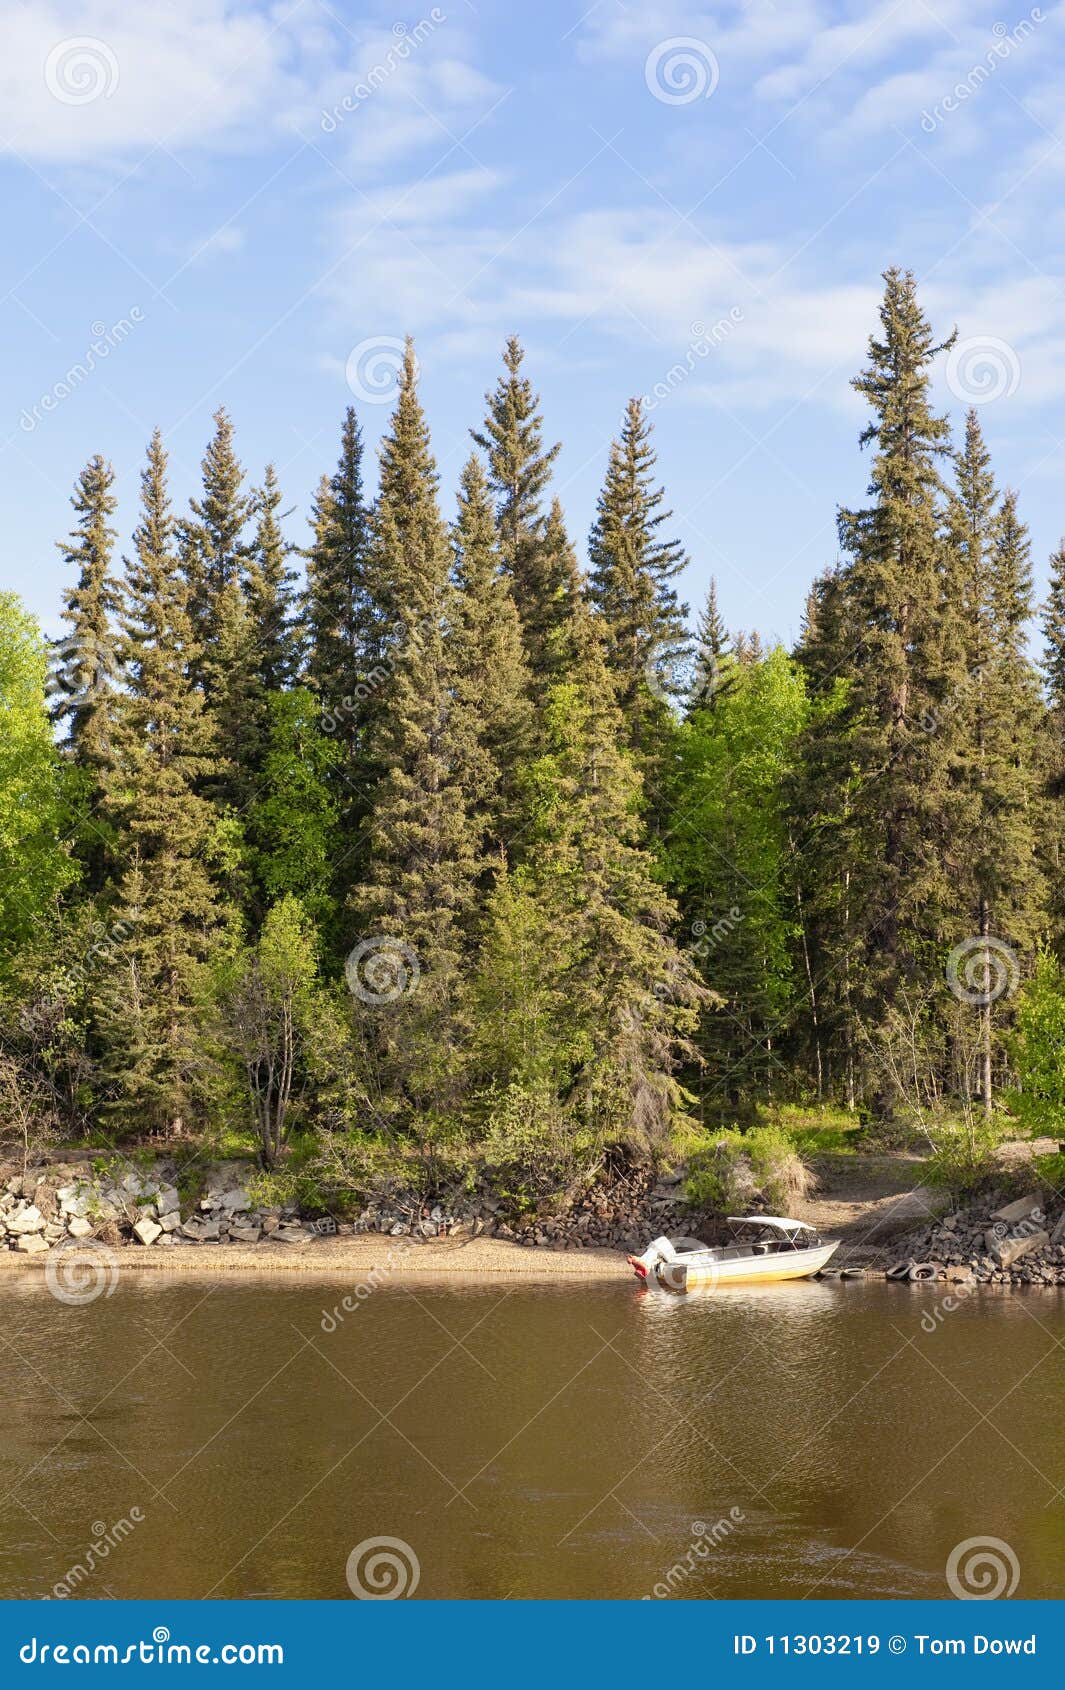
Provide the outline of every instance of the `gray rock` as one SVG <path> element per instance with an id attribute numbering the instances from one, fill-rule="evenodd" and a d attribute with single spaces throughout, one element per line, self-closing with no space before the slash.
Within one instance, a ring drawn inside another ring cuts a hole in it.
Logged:
<path id="1" fill-rule="evenodd" d="M 1026 1220 L 1041 1220 L 1043 1216 L 1043 1196 L 1041 1192 L 1035 1191 L 994 1211 L 990 1217 L 991 1221 L 1011 1226 Z"/>
<path id="2" fill-rule="evenodd" d="M 134 1225 L 133 1230 L 134 1236 L 144 1245 L 148 1246 L 154 1243 L 160 1236 L 162 1230 L 158 1224 L 147 1215 Z"/>
<path id="3" fill-rule="evenodd" d="M 29 1254 L 43 1252 L 49 1250 L 51 1246 L 40 1233 L 26 1233 L 16 1237 L 15 1250 Z"/>
<path id="4" fill-rule="evenodd" d="M 75 1215 L 69 1220 L 67 1229 L 71 1236 L 78 1240 L 91 1236 L 93 1231 L 92 1223 L 88 1219 Z"/>
<path id="5" fill-rule="evenodd" d="M 159 1224 L 163 1232 L 168 1235 L 176 1231 L 182 1224 L 179 1210 L 168 1210 L 159 1214 Z"/>
<path id="6" fill-rule="evenodd" d="M 993 1235 L 988 1234 L 988 1248 L 996 1263 L 1002 1269 L 1009 1268 L 1022 1257 L 1034 1250 L 1040 1250 L 1049 1243 L 1049 1235 L 1044 1231 L 1037 1231 L 1024 1236 L 1016 1237 L 995 1238 L 993 1245 L 990 1241 Z"/>
<path id="7" fill-rule="evenodd" d="M 45 1225 L 44 1217 L 33 1204 L 7 1217 L 7 1227 L 10 1232 L 18 1236 L 41 1232 Z"/>
<path id="8" fill-rule="evenodd" d="M 157 1194 L 156 1206 L 160 1219 L 167 1214 L 180 1213 L 180 1198 L 176 1189 L 170 1186 L 163 1186 Z"/>

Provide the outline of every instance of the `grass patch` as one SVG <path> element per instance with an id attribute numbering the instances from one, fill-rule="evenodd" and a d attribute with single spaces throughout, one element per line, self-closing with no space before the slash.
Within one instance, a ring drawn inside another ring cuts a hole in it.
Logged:
<path id="1" fill-rule="evenodd" d="M 824 1154 L 852 1154 L 861 1149 L 861 1124 L 856 1114 L 837 1106 L 821 1105 L 780 1104 L 761 1106 L 758 1125 L 779 1130 L 787 1134 L 795 1151 L 803 1158 Z"/>

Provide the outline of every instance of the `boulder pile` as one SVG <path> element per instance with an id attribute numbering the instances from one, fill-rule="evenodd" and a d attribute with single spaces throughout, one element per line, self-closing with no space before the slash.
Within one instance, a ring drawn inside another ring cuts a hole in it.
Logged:
<path id="1" fill-rule="evenodd" d="M 899 1258 L 886 1270 L 888 1279 L 943 1280 L 952 1283 L 983 1283 L 1003 1285 L 1065 1285 L 1065 1209 L 1053 1216 L 1045 1194 L 1036 1190 L 1014 1201 L 1004 1201 L 1000 1192 L 970 1207 L 942 1217 L 901 1242 Z"/>
<path id="2" fill-rule="evenodd" d="M 694 1224 L 684 1202 L 682 1170 L 657 1177 L 648 1166 L 617 1174 L 607 1182 L 556 1203 L 549 1215 L 517 1219 L 487 1187 L 430 1203 L 411 1191 L 373 1200 L 351 1218 L 339 1219 L 321 1211 L 301 1214 L 296 1206 L 272 1207 L 255 1203 L 248 1188 L 256 1170 L 250 1162 L 213 1163 L 203 1171 L 197 1194 L 181 1197 L 176 1164 L 163 1157 L 147 1165 L 115 1163 L 104 1173 L 87 1161 L 41 1166 L 0 1180 L 0 1247 L 28 1254 L 42 1253 L 67 1240 L 95 1237 L 110 1245 L 156 1249 L 217 1244 L 305 1244 L 317 1238 L 372 1233 L 422 1242 L 434 1239 L 491 1236 L 559 1250 L 609 1247 L 628 1251 L 642 1247 L 657 1233 L 688 1233 Z"/>

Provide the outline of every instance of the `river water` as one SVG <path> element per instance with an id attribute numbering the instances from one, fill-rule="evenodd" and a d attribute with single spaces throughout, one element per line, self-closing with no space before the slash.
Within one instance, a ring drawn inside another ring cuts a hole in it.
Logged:
<path id="1" fill-rule="evenodd" d="M 981 1294 L 948 1311 L 933 1288 L 825 1281 L 667 1298 L 627 1283 L 381 1287 L 337 1321 L 329 1317 L 349 1286 L 286 1279 L 218 1282 L 130 1275 L 86 1307 L 60 1304 L 35 1276 L 0 1284 L 0 1596 L 160 1597 L 351 1597 L 350 1583 L 405 1586 L 415 1597 L 946 1597 L 950 1552 L 972 1538 L 999 1538 L 1015 1558 L 1019 1597 L 1065 1595 L 1065 1299 L 1059 1293 Z M 394 1538 L 387 1563 L 359 1544 Z"/>

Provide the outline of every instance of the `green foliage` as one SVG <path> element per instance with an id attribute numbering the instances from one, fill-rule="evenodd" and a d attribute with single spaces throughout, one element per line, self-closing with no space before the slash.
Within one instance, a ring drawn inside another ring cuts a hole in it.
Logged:
<path id="1" fill-rule="evenodd" d="M 1001 1177 L 1001 1166 L 998 1160 L 998 1151 L 1004 1137 L 1001 1125 L 979 1118 L 940 1124 L 932 1130 L 933 1152 L 922 1168 L 923 1177 L 931 1184 L 947 1189 L 955 1200 L 969 1197 Z"/>
<path id="2" fill-rule="evenodd" d="M 693 1207 L 711 1207 L 723 1214 L 744 1214 L 755 1210 L 787 1216 L 796 1199 L 805 1197 L 813 1180 L 789 1133 L 777 1126 L 760 1126 L 745 1132 L 733 1128 L 715 1135 L 690 1160 L 686 1194 Z"/>
<path id="3" fill-rule="evenodd" d="M 63 774 L 55 751 L 45 698 L 48 655 L 36 624 L 13 594 L 0 593 L 0 991 L 11 977 L 19 954 L 32 943 L 42 922 L 53 916 L 58 898 L 77 876 L 77 869 L 64 846 L 65 796 Z"/>
<path id="4" fill-rule="evenodd" d="M 761 661 L 740 665 L 727 657 L 718 661 L 718 686 L 692 713 L 680 732 L 676 820 L 664 850 L 665 870 L 681 895 L 688 953 L 722 1001 L 703 1017 L 699 1045 L 713 1072 L 727 1076 L 728 1092 L 707 1100 L 722 1109 L 750 1087 L 763 1094 L 771 1083 L 779 1031 L 788 1023 L 797 996 L 798 926 L 786 801 L 796 765 L 797 740 L 811 714 L 802 672 L 779 646 Z"/>
<path id="5" fill-rule="evenodd" d="M 245 827 L 253 874 L 267 904 L 276 902 L 287 894 L 297 897 L 317 924 L 328 926 L 335 916 L 332 897 L 333 867 L 338 851 L 339 804 L 333 779 L 343 756 L 339 741 L 322 730 L 320 713 L 312 693 L 304 687 L 269 694 L 266 747 L 255 795 L 248 809 Z"/>
<path id="6" fill-rule="evenodd" d="M 1010 1041 L 1010 1056 L 1018 1084 L 1008 1095 L 1007 1103 L 1030 1136 L 1046 1135 L 1065 1137 L 1065 970 L 1051 951 L 1043 950 L 1038 956 L 1033 976 L 1023 987 L 1019 998 L 1015 1030 Z"/>
<path id="7" fill-rule="evenodd" d="M 1065 553 L 1052 566 L 1045 708 L 1024 643 L 1032 605 L 1029 543 L 1015 494 L 1000 493 L 975 415 L 958 452 L 931 398 L 937 347 L 909 274 L 891 269 L 858 391 L 870 406 L 868 499 L 839 513 L 842 560 L 814 584 L 795 655 L 725 627 L 712 583 L 698 628 L 691 686 L 680 570 L 647 418 L 633 400 L 609 456 L 583 572 L 551 485 L 555 456 L 515 337 L 460 481 L 451 527 L 409 345 L 373 491 L 366 486 L 356 413 L 344 416 L 337 467 L 319 483 L 299 600 L 276 473 L 247 483 L 228 414 L 218 411 L 189 515 L 172 517 L 161 438 L 152 437 L 126 579 L 112 579 L 114 472 L 98 453 L 77 479 L 53 714 L 63 742 L 51 743 L 42 642 L 14 601 L 0 598 L 0 1047 L 9 1112 L 32 1134 L 155 1136 L 260 1153 L 306 1202 L 392 1180 L 417 1193 L 447 1189 L 483 1171 L 522 1209 L 592 1177 L 606 1145 L 695 1154 L 694 1186 L 732 1206 L 786 1206 L 803 1185 L 802 1155 L 847 1151 L 871 1121 L 882 1145 L 930 1135 L 936 1177 L 960 1186 L 984 1177 L 995 1135 L 973 1125 L 1013 1066 L 1011 1106 L 1028 1131 L 1063 1130 L 1065 890 L 1059 809 L 1065 789 Z M 951 994 L 944 964 L 956 944 L 983 937 L 1013 946 L 1023 975 L 1043 933 L 1051 945 L 1020 997 L 975 1004 Z M 752 1125 L 705 1140 L 700 1119 Z"/>

